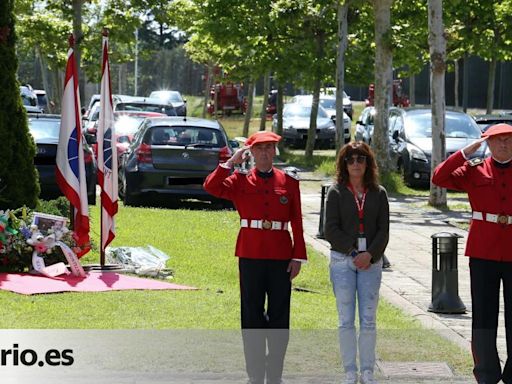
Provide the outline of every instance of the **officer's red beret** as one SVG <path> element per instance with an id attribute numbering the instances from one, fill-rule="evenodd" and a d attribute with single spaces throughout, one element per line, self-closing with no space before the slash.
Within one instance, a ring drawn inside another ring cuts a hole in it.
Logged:
<path id="1" fill-rule="evenodd" d="M 503 134 L 512 134 L 512 125 L 502 123 L 494 125 L 493 125 L 486 130 L 482 135 L 482 137 L 489 137 L 498 135 Z"/>
<path id="2" fill-rule="evenodd" d="M 273 132 L 264 131 L 260 131 L 253 134 L 246 140 L 245 145 L 251 146 L 255 144 L 271 142 L 277 143 L 281 140 L 281 136 Z"/>

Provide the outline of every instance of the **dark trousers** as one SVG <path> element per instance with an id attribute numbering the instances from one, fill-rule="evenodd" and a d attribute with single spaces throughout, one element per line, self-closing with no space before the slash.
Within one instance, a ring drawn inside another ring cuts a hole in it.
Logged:
<path id="1" fill-rule="evenodd" d="M 287 270 L 289 261 L 239 258 L 240 287 L 241 297 L 241 324 L 247 373 L 253 383 L 263 383 L 265 376 L 268 384 L 280 383 L 282 374 L 285 354 L 288 346 L 291 287 L 290 276 Z"/>
<path id="2" fill-rule="evenodd" d="M 496 343 L 499 309 L 499 300 L 500 284 L 503 280 L 503 288 L 505 320 L 507 355 L 511 357 L 512 351 L 512 262 L 503 262 L 471 258 L 469 263 L 471 280 L 472 312 L 472 348 L 474 363 L 473 372 L 478 383 L 497 383 L 501 380 L 505 383 L 512 384 L 512 360 L 508 357 L 502 373 Z"/>

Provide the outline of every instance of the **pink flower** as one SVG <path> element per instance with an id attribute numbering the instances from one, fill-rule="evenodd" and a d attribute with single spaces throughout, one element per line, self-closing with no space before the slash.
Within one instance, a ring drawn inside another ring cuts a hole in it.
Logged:
<path id="1" fill-rule="evenodd" d="M 36 243 L 34 246 L 37 253 L 45 253 L 47 249 L 46 245 L 42 243 Z"/>

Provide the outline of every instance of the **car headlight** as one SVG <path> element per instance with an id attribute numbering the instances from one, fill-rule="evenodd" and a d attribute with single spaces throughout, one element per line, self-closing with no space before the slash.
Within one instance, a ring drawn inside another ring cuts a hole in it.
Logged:
<path id="1" fill-rule="evenodd" d="M 410 154 L 410 157 L 413 159 L 422 161 L 427 162 L 428 160 L 424 152 L 419 149 L 416 147 L 411 145 L 407 145 L 408 150 Z"/>

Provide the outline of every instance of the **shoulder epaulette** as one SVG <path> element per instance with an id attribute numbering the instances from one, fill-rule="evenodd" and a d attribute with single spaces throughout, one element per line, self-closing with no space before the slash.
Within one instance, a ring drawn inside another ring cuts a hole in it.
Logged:
<path id="1" fill-rule="evenodd" d="M 468 160 L 468 164 L 473 167 L 479 165 L 483 163 L 485 161 L 482 158 L 478 157 L 476 157 Z"/>
<path id="2" fill-rule="evenodd" d="M 283 168 L 284 173 L 288 176 L 296 180 L 300 180 L 300 177 L 298 173 L 299 170 L 295 167 L 288 167 L 284 169 Z"/>

